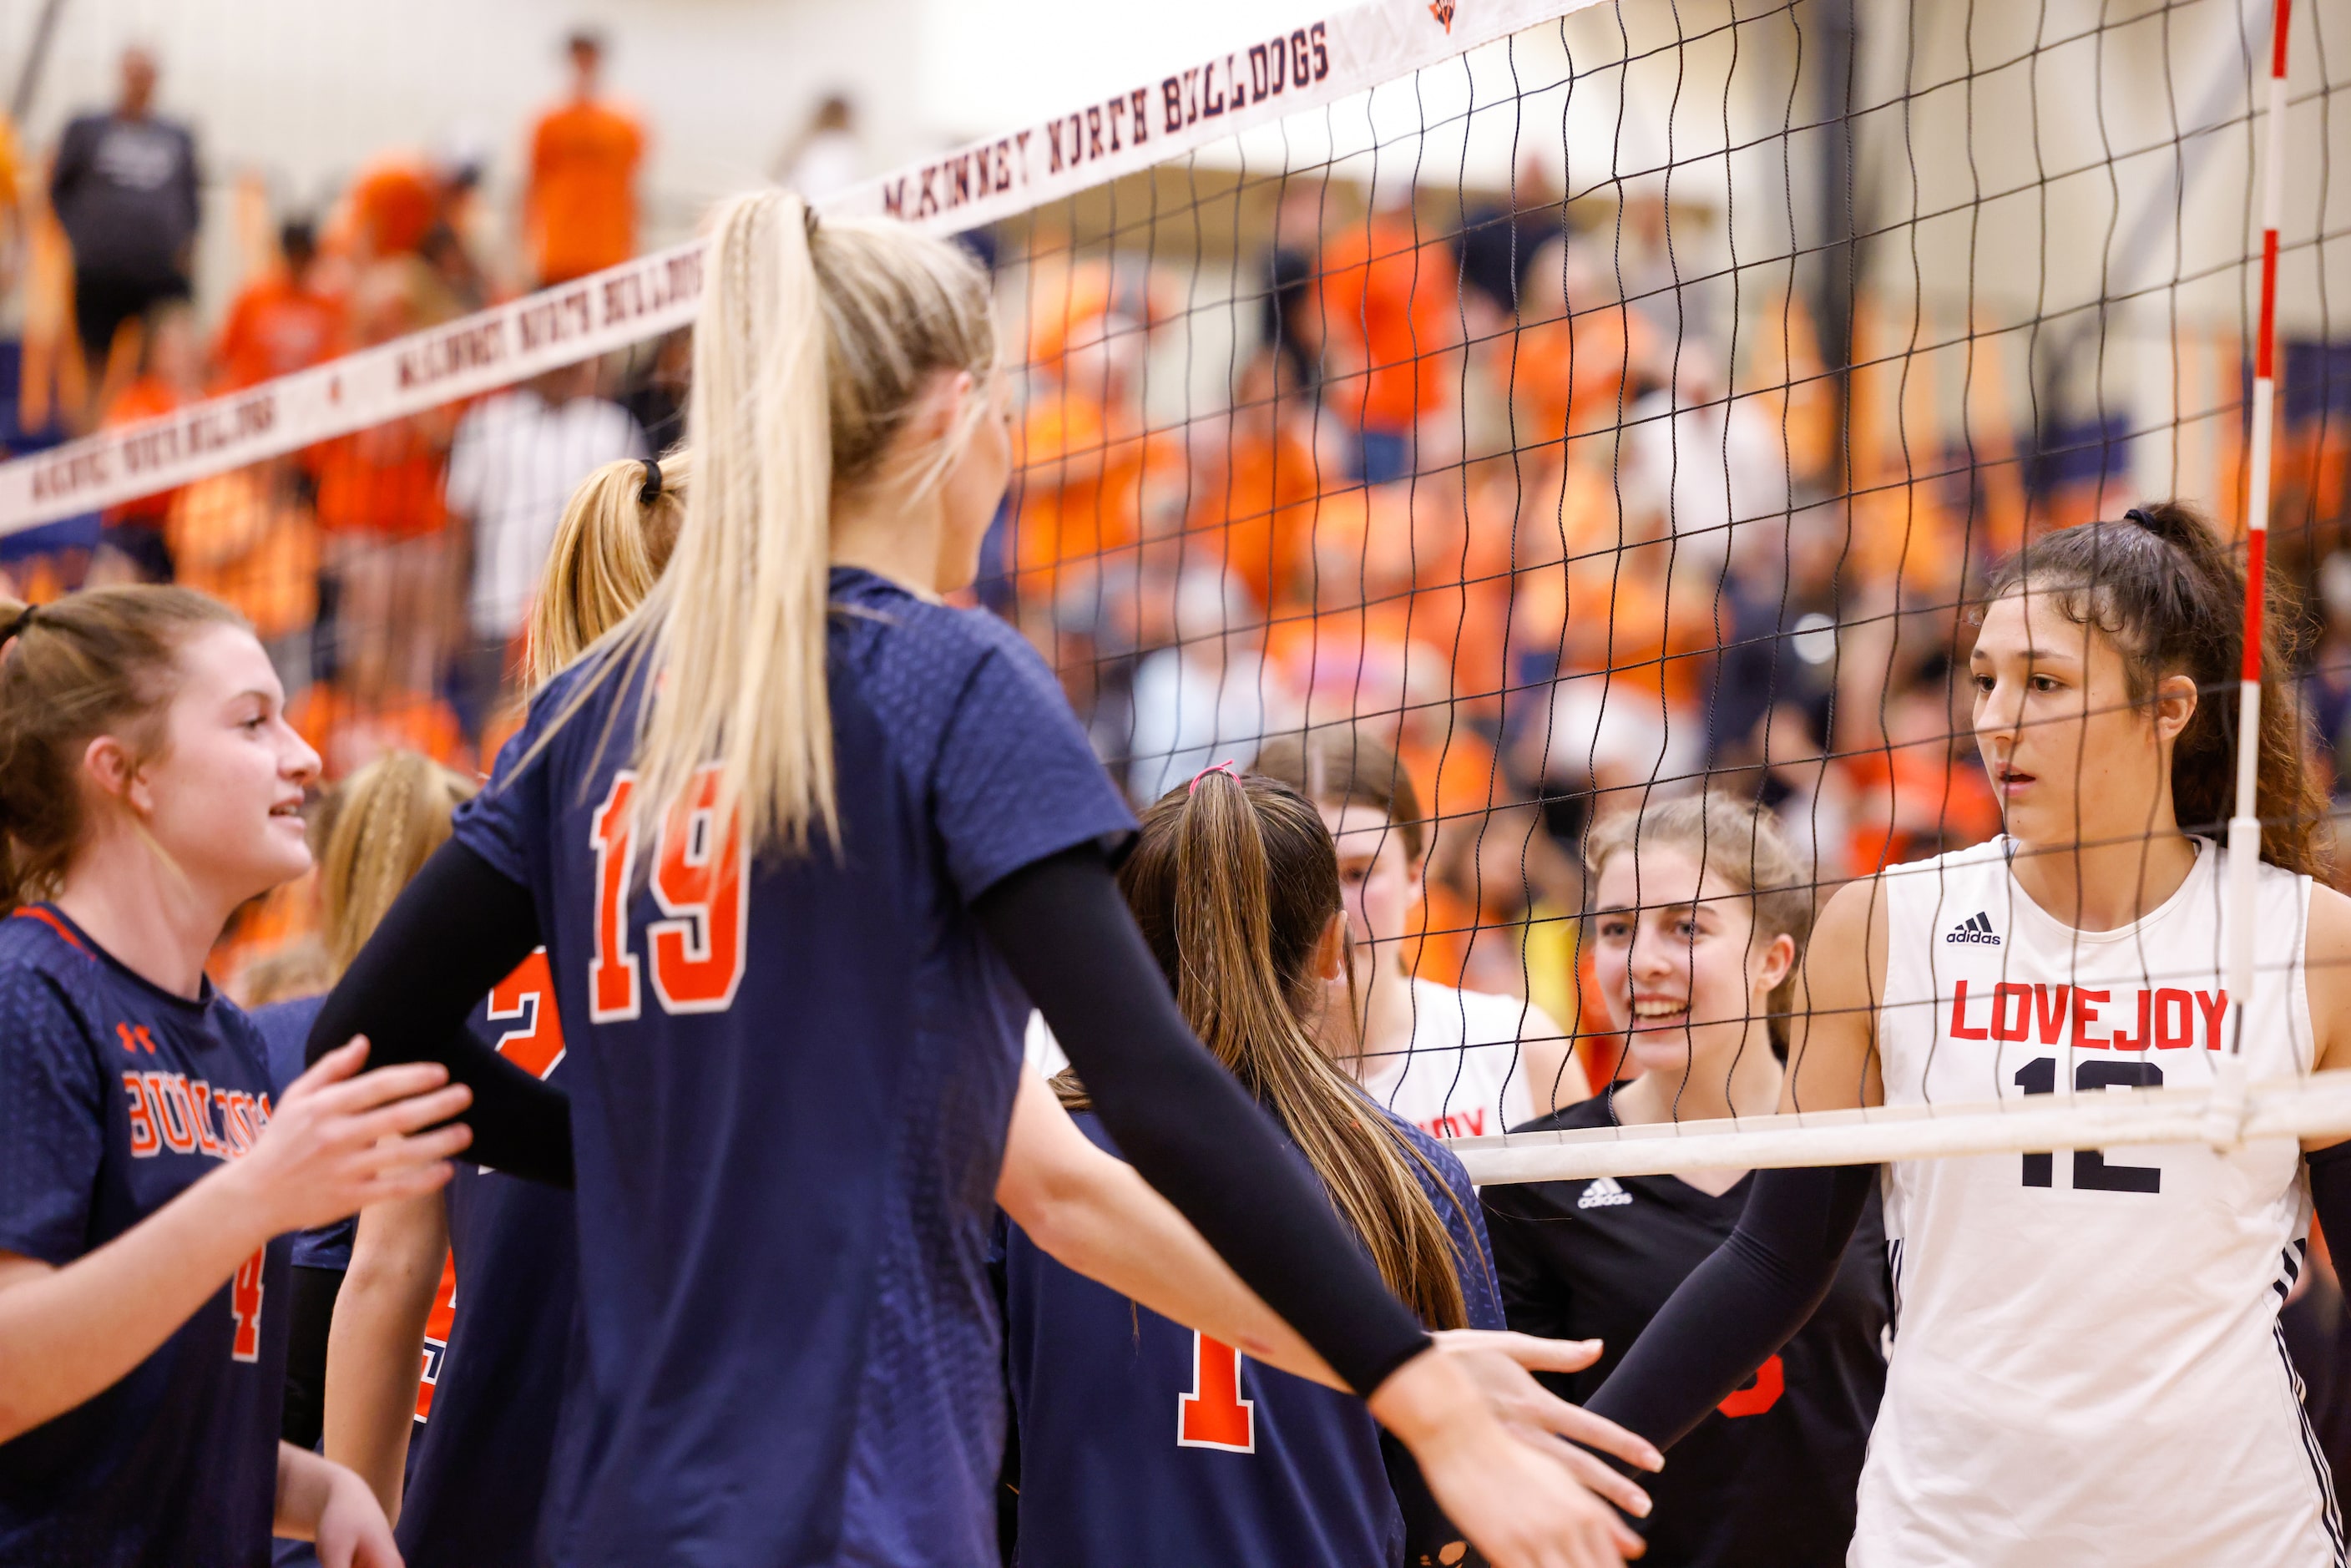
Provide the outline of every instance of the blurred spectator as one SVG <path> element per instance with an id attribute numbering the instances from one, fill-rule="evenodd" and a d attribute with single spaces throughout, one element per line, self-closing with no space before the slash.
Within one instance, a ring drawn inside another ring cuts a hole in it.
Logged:
<path id="1" fill-rule="evenodd" d="M 637 119 L 598 95 L 604 45 L 599 33 L 580 29 L 566 41 L 573 76 L 570 99 L 542 115 L 534 129 L 525 209 L 528 249 L 541 287 L 555 284 L 622 263 L 635 254 L 637 209 L 634 183 L 646 141 Z"/>
<path id="2" fill-rule="evenodd" d="M 2317 596 L 2322 617 L 2320 636 L 2303 683 L 2302 701 L 2319 752 L 2329 771 L 2329 791 L 2339 803 L 2351 794 L 2351 554 L 2339 551 L 2325 557 L 2316 571 Z"/>
<path id="3" fill-rule="evenodd" d="M 1675 569 L 1692 579 L 1699 593 L 1708 599 L 1728 588 L 1724 571 L 1733 549 L 1733 528 L 1785 516 L 1791 494 L 1783 445 L 1752 399 L 1730 400 L 1727 380 L 1707 347 L 1688 342 L 1677 354 L 1674 382 L 1639 398 L 1628 413 L 1620 473 L 1628 505 L 1664 514 L 1675 541 Z"/>
<path id="4" fill-rule="evenodd" d="M 605 462 L 647 455 L 644 442 L 635 422 L 621 405 L 595 395 L 597 363 L 592 361 L 559 369 L 476 403 L 460 421 L 452 447 L 445 492 L 446 506 L 469 539 L 466 641 L 458 656 L 455 685 L 458 714 L 469 736 L 479 738 L 520 666 L 521 643 L 536 583 L 570 495 L 580 480 Z"/>
<path id="5" fill-rule="evenodd" d="M 225 389 L 242 388 L 320 362 L 340 350 L 345 316 L 344 302 L 320 288 L 313 276 L 318 250 L 314 231 L 308 222 L 291 221 L 282 225 L 278 237 L 281 267 L 248 285 L 232 305 L 214 348 L 214 360 Z"/>
<path id="6" fill-rule="evenodd" d="M 180 491 L 171 506 L 165 535 L 178 581 L 225 601 L 246 616 L 266 648 L 290 701 L 309 684 L 312 638 L 318 612 L 319 539 L 306 485 L 296 457 L 280 457 L 231 469 L 196 480 Z"/>
<path id="7" fill-rule="evenodd" d="M 1267 734 L 1295 723 L 1294 705 L 1258 648 L 1263 630 L 1246 593 L 1235 580 L 1218 570 L 1187 571 L 1176 586 L 1176 644 L 1148 654 L 1137 668 L 1134 690 L 1134 733 L 1128 778 L 1130 795 L 1139 802 L 1151 802 L 1212 763 L 1229 758 L 1246 768 Z"/>
<path id="8" fill-rule="evenodd" d="M 1242 369 L 1226 436 L 1209 452 L 1191 502 L 1192 562 L 1220 566 L 1237 577 L 1261 609 L 1278 610 L 1305 603 L 1310 599 L 1308 548 L 1322 479 L 1313 443 L 1313 425 L 1297 390 L 1280 386 L 1289 362 L 1268 349 L 1252 357 Z"/>
<path id="9" fill-rule="evenodd" d="M 1327 192 L 1311 182 L 1287 187 L 1275 210 L 1271 249 L 1267 254 L 1262 330 L 1264 341 L 1272 347 L 1300 387 L 1311 391 L 1317 385 L 1322 338 L 1313 308 L 1313 284 L 1322 246 L 1322 232 Z"/>
<path id="10" fill-rule="evenodd" d="M 1374 191 L 1375 207 L 1360 220 L 1343 225 L 1322 247 L 1316 313 L 1322 346 L 1323 392 L 1326 404 L 1358 444 L 1357 473 L 1368 484 L 1383 484 L 1415 472 L 1420 441 L 1453 407 L 1453 382 L 1458 371 L 1447 351 L 1458 342 L 1458 266 L 1448 246 L 1424 239 L 1413 207 L 1414 187 L 1404 176 L 1384 174 Z"/>
<path id="11" fill-rule="evenodd" d="M 19 217 L 19 207 L 24 196 L 22 159 L 15 127 L 5 110 L 0 110 L 0 298 L 12 292 L 19 272 L 25 237 Z"/>
<path id="12" fill-rule="evenodd" d="M 192 313 L 184 304 L 168 302 L 157 307 L 135 334 L 139 347 L 135 378 L 108 403 L 102 423 L 110 428 L 164 415 L 201 395 L 202 364 Z M 98 586 L 132 582 L 169 582 L 175 573 L 165 528 L 177 491 L 165 491 L 120 504 L 104 512 L 99 544 L 92 561 L 89 584 Z"/>
<path id="13" fill-rule="evenodd" d="M 375 262 L 423 256 L 436 230 L 461 236 L 466 232 L 471 200 L 480 183 L 483 158 L 478 149 L 454 139 L 429 155 L 393 152 L 378 158 L 356 174 L 325 237 L 326 247 L 346 256 L 362 270 Z"/>
<path id="14" fill-rule="evenodd" d="M 691 378 L 693 340 L 691 329 L 679 329 L 655 340 L 650 355 L 640 355 L 630 368 L 619 400 L 643 433 L 650 449 L 656 454 L 665 452 L 683 439 L 685 403 Z"/>
<path id="15" fill-rule="evenodd" d="M 1497 366 L 1510 377 L 1516 444 L 1553 457 L 1565 449 L 1550 449 L 1548 444 L 1614 431 L 1625 423 L 1630 407 L 1646 391 L 1667 381 L 1671 363 L 1659 335 L 1643 315 L 1624 308 L 1608 273 L 1592 262 L 1582 250 L 1559 240 L 1547 243 L 1536 254 L 1523 277 L 1522 320 L 1513 353 L 1498 358 Z M 1581 455 L 1586 443 L 1577 443 L 1572 453 Z"/>
<path id="16" fill-rule="evenodd" d="M 825 97 L 807 124 L 779 152 L 771 169 L 776 183 L 814 203 L 856 183 L 863 173 L 863 158 L 852 99 L 835 92 Z"/>
<path id="17" fill-rule="evenodd" d="M 201 178 L 193 139 L 188 128 L 151 112 L 158 72 L 152 54 L 137 47 L 124 49 L 120 61 L 120 93 L 113 110 L 76 117 L 65 129 L 50 174 L 50 203 L 72 246 L 76 327 L 89 364 L 95 373 L 107 365 L 120 327 L 143 316 L 161 301 L 188 298 L 193 249 L 200 220 Z"/>

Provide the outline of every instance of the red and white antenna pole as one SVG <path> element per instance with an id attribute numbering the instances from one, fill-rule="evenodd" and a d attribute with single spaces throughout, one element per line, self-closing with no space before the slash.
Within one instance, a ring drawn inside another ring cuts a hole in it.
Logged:
<path id="1" fill-rule="evenodd" d="M 2253 994 L 2255 946 L 2254 899 L 2261 832 L 2255 795 L 2261 716 L 2262 645 L 2275 397 L 2275 319 L 2284 162 L 2290 0 L 2274 0 L 2262 163 L 2260 298 L 2255 343 L 2247 495 L 2247 576 L 2234 810 L 2229 824 L 2228 937 L 2225 982 L 2236 1009 L 2231 1051 L 2219 1067 L 2213 1113 L 2236 1122 L 2243 1103 L 2242 1027 Z"/>

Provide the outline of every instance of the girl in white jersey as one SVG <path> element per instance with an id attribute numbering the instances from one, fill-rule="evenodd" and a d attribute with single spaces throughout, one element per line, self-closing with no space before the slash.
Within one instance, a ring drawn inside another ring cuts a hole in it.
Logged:
<path id="1" fill-rule="evenodd" d="M 1399 1116 L 1440 1138 L 1493 1134 L 1588 1097 L 1589 1087 L 1563 1030 L 1541 1008 L 1520 997 L 1458 988 L 1415 974 L 1405 918 L 1419 900 L 1426 850 L 1421 806 L 1412 780 L 1390 748 L 1351 726 L 1274 737 L 1262 747 L 1252 769 L 1288 784 L 1317 803 L 1336 844 L 1352 939 L 1366 959 L 1338 988 L 1358 992 L 1354 1022 L 1343 998 L 1327 1020 L 1324 1040 L 1372 1097 Z"/>
<path id="2" fill-rule="evenodd" d="M 2200 1145 L 1903 1162 L 1887 1168 L 1884 1195 L 1898 1322 L 1885 1397 L 1862 1478 L 1851 1563 L 1864 1568 L 2065 1563 L 2134 1568 L 2241 1563 L 2314 1568 L 2346 1561 L 2334 1499 L 2276 1330 L 2277 1310 L 2301 1266 L 2311 1209 L 2351 1235 L 2351 1145 L 2262 1141 L 2224 1159 Z M 2006 1094 L 2207 1084 L 2230 1040 L 2222 972 L 2223 851 L 2208 833 L 2230 810 L 2244 587 L 2228 552 L 2199 517 L 2170 504 L 2048 536 L 2030 546 L 1992 584 L 1970 660 L 1978 749 L 2005 807 L 2004 837 L 1847 885 L 1827 901 L 1806 960 L 1783 1110 L 1981 1101 Z M 1851 1167 L 1762 1174 L 1736 1233 L 1676 1294 L 1589 1406 L 1664 1444 L 1679 1437 L 1805 1320 L 1824 1291 L 1876 1172 Z M 2305 781 L 2291 702 L 2274 688 L 2265 694 L 2256 809 L 2264 824 L 2256 894 L 2260 967 L 2241 1037 L 2254 1080 L 2351 1065 L 2351 901 L 2312 880 L 2322 808 Z"/>

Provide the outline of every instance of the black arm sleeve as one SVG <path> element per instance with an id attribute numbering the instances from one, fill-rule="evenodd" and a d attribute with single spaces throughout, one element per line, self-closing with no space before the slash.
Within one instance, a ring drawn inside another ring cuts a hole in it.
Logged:
<path id="1" fill-rule="evenodd" d="M 1166 1196 L 1246 1282 L 1311 1344 L 1351 1387 L 1366 1395 L 1429 1343 L 1424 1330 L 1386 1288 L 1368 1255 L 1344 1229 L 1328 1201 L 1236 1080 L 1201 1046 L 1180 1013 L 1098 847 L 1082 846 L 1025 867 L 990 887 L 973 905 L 980 922 L 1055 1033 L 1121 1151 L 1153 1186 Z"/>
<path id="2" fill-rule="evenodd" d="M 1878 1175 L 1876 1166 L 1761 1171 L 1735 1231 L 1670 1297 L 1585 1406 L 1666 1448 L 1684 1437 L 1805 1323 L 1827 1293 Z"/>
<path id="3" fill-rule="evenodd" d="M 464 1026 L 472 1009 L 541 942 L 530 894 L 454 839 L 438 849 L 399 897 L 328 998 L 308 1038 L 310 1061 L 360 1033 L 370 1038 L 370 1066 L 423 1061 L 440 1062 L 475 1094 L 464 1118 L 475 1134 L 465 1158 L 559 1187 L 572 1185 L 568 1098 L 474 1039 Z"/>

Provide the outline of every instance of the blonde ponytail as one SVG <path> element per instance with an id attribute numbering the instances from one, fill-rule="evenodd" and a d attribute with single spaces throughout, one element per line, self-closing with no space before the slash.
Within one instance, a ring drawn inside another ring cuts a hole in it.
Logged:
<path id="1" fill-rule="evenodd" d="M 987 399 L 967 398 L 964 418 L 926 453 L 904 455 L 904 471 L 883 471 L 917 402 L 937 371 L 991 372 L 997 352 L 987 277 L 962 248 L 887 220 L 818 225 L 799 197 L 768 190 L 731 199 L 719 209 L 708 252 L 686 427 L 696 469 L 669 567 L 619 631 L 597 681 L 651 657 L 655 698 L 641 708 L 634 750 L 639 815 L 666 813 L 706 766 L 716 764 L 716 811 L 737 814 L 754 854 L 804 852 L 818 837 L 837 841 L 839 821 L 826 670 L 831 516 L 834 496 L 852 487 L 902 484 L 909 500 L 939 483 L 987 410 Z"/>
<path id="2" fill-rule="evenodd" d="M 574 492 L 566 508 L 535 593 L 528 634 L 527 686 L 535 691 L 635 612 L 664 572 L 681 529 L 691 460 L 683 449 L 659 460 L 659 489 L 648 491 L 651 471 L 643 461 L 627 459 L 608 463 L 592 473 Z"/>

